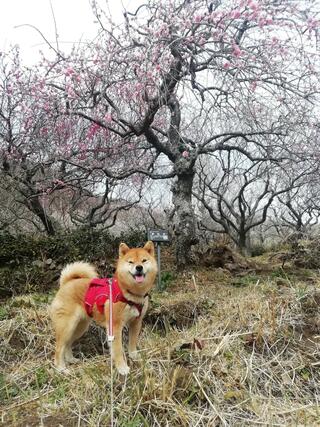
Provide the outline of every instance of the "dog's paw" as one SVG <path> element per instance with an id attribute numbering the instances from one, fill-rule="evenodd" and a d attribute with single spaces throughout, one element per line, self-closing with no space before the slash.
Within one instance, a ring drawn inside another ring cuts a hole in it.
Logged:
<path id="1" fill-rule="evenodd" d="M 62 374 L 67 375 L 71 373 L 71 370 L 64 366 L 65 367 L 61 367 L 61 366 L 59 367 L 55 367 L 55 368 L 58 372 Z"/>
<path id="2" fill-rule="evenodd" d="M 69 357 L 71 358 L 67 358 L 67 362 L 71 364 L 75 364 L 81 361 L 79 360 L 81 359 L 74 357 Z"/>
<path id="3" fill-rule="evenodd" d="M 117 367 L 117 369 L 120 375 L 128 375 L 130 371 L 130 369 L 128 365 L 122 365 L 124 366 Z"/>
<path id="4" fill-rule="evenodd" d="M 141 355 L 137 352 L 139 351 L 131 351 L 133 352 L 129 352 L 129 354 L 128 354 L 131 360 L 136 361 L 141 361 L 142 359 L 141 360 Z"/>

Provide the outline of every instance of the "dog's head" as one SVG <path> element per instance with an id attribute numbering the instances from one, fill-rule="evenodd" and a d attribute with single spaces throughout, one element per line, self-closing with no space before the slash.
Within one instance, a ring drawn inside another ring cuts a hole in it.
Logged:
<path id="1" fill-rule="evenodd" d="M 120 283 L 127 288 L 127 289 L 139 294 L 149 290 L 152 286 L 157 273 L 157 264 L 154 255 L 154 242 L 148 241 L 143 248 L 129 248 L 125 243 L 121 243 L 119 247 L 119 258 L 117 266 L 117 273 Z"/>

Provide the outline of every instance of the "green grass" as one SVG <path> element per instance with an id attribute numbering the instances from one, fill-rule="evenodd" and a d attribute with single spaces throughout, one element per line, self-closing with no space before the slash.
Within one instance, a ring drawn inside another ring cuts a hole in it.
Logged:
<path id="1" fill-rule="evenodd" d="M 161 291 L 163 291 L 167 290 L 174 281 L 176 277 L 176 274 L 170 271 L 162 271 L 161 274 Z"/>
<path id="2" fill-rule="evenodd" d="M 232 286 L 241 288 L 242 287 L 246 287 L 250 285 L 259 283 L 260 279 L 258 276 L 250 274 L 240 277 L 235 277 L 231 282 L 231 284 Z"/>

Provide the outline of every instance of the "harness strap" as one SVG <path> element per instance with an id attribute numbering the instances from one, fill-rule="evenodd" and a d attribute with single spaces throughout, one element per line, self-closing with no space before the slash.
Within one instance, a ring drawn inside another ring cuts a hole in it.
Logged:
<path id="1" fill-rule="evenodd" d="M 144 304 L 139 304 L 132 301 L 126 299 L 126 303 L 131 306 L 135 306 L 133 307 L 137 308 L 138 312 L 139 312 L 139 316 L 138 317 L 142 316 L 141 315 Z"/>
<path id="2" fill-rule="evenodd" d="M 110 291 L 111 293 L 111 298 L 113 303 L 122 302 L 132 306 L 136 307 L 139 313 L 140 318 L 144 304 L 139 304 L 129 300 L 124 296 L 118 284 L 116 279 L 108 278 L 98 279 L 100 278 L 95 278 L 90 281 L 89 287 L 86 293 L 84 303 L 86 311 L 88 316 L 92 317 L 93 313 L 93 308 L 95 304 L 98 310 L 102 315 L 104 312 L 104 308 L 106 301 L 110 299 Z"/>

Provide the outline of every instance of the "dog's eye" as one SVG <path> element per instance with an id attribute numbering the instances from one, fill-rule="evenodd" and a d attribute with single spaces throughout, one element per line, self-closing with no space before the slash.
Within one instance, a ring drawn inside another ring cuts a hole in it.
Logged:
<path id="1" fill-rule="evenodd" d="M 147 262 L 147 259 L 143 259 L 142 262 L 143 263 Z"/>
<path id="2" fill-rule="evenodd" d="M 133 261 L 128 261 L 129 264 L 133 264 Z"/>

